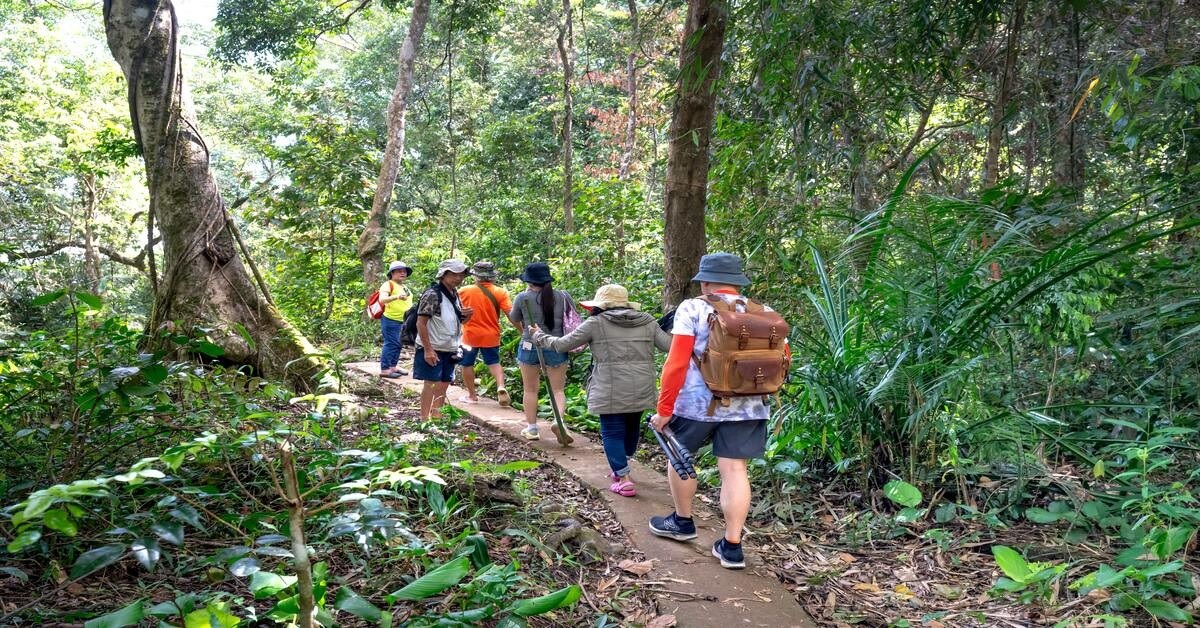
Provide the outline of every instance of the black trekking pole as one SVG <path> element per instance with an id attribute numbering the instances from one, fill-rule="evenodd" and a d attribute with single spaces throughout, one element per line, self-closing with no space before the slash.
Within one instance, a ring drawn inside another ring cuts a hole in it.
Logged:
<path id="1" fill-rule="evenodd" d="M 540 374 L 545 380 L 555 422 L 552 431 L 561 446 L 569 446 L 573 441 L 566 428 L 547 372 L 542 348 L 532 341 L 532 332 L 529 341 L 534 347 L 538 357 Z M 524 305 L 526 322 L 526 328 L 533 324 L 532 312 L 529 301 L 525 301 Z"/>
<path id="2" fill-rule="evenodd" d="M 651 424 L 651 430 L 671 465 L 681 479 L 686 480 L 697 477 L 694 467 L 694 459 L 689 450 L 681 444 L 670 429 L 664 426 L 663 431 L 656 430 Z"/>

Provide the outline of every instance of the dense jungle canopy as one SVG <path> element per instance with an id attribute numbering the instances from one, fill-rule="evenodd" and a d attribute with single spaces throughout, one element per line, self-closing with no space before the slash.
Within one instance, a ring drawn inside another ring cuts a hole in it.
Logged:
<path id="1" fill-rule="evenodd" d="M 749 294 L 781 312 L 791 325 L 791 376 L 773 410 L 766 456 L 754 461 L 750 545 L 819 625 L 1186 625 L 1197 615 L 1200 458 L 1200 5 L 1193 1 L 843 0 L 202 0 L 0 0 L 0 521 L 0 624 L 134 625 L 141 621 L 191 626 L 258 622 L 387 625 L 668 625 L 658 585 L 607 579 L 609 558 L 546 545 L 555 525 L 531 504 L 572 480 L 529 451 L 485 444 L 469 419 L 454 411 L 436 422 L 417 422 L 412 400 L 346 367 L 379 355 L 379 324 L 362 313 L 391 259 L 412 265 L 414 287 L 429 284 L 441 259 L 491 260 L 514 295 L 527 262 L 550 262 L 557 287 L 583 299 L 604 283 L 619 283 L 657 317 L 692 295 L 700 255 L 725 250 L 745 259 Z M 584 433 L 598 429 L 583 400 L 586 351 L 569 368 L 566 420 Z M 516 330 L 505 326 L 501 355 L 515 382 Z M 701 451 L 701 483 L 716 501 L 712 454 Z M 604 503 L 592 495 L 572 507 L 578 515 Z"/>

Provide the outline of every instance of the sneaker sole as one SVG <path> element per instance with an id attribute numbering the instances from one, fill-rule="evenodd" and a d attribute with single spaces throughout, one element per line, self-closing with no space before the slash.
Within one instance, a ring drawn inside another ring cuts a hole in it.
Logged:
<path id="1" fill-rule="evenodd" d="M 683 534 L 675 532 L 657 529 L 652 524 L 648 526 L 653 535 L 680 541 L 685 541 L 697 538 L 697 533 Z"/>
<path id="2" fill-rule="evenodd" d="M 718 558 L 722 567 L 729 569 L 743 569 L 746 567 L 744 560 L 740 562 L 734 562 L 726 560 L 714 547 L 711 552 L 714 557 Z"/>

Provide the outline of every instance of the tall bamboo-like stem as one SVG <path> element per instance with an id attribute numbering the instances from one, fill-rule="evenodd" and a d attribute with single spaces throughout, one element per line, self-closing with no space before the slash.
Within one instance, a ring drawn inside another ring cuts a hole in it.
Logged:
<path id="1" fill-rule="evenodd" d="M 567 233 L 572 233 L 574 229 L 573 200 L 572 145 L 573 103 L 572 97 L 574 42 L 572 24 L 572 13 L 571 0 L 562 0 L 563 23 L 559 28 L 557 45 L 563 69 L 563 89 L 564 117 L 562 137 L 563 147 L 563 173 L 564 177 L 563 194 L 563 208 L 564 228 Z"/>
<path id="2" fill-rule="evenodd" d="M 302 628 L 313 628 L 316 608 L 310 558 L 308 553 L 304 532 L 305 513 L 291 443 L 285 440 L 280 448 L 282 462 L 285 499 L 288 505 L 289 531 L 294 559 L 293 564 L 297 579 L 297 591 L 299 602 L 298 624 Z"/>

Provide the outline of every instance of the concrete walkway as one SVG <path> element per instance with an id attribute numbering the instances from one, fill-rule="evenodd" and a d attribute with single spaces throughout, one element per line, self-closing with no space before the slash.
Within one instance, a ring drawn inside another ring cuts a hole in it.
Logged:
<path id="1" fill-rule="evenodd" d="M 526 441 L 518 434 L 525 424 L 523 414 L 515 409 L 500 407 L 494 400 L 483 398 L 477 403 L 460 403 L 455 401 L 466 392 L 452 386 L 448 396 L 451 404 L 468 414 L 479 424 L 515 438 L 543 452 L 566 471 L 599 491 L 628 533 L 632 544 L 654 560 L 654 569 L 646 578 L 663 582 L 663 587 L 698 595 L 698 599 L 681 601 L 682 596 L 664 596 L 658 605 L 664 614 L 675 614 L 679 626 L 687 628 L 713 626 L 724 628 L 743 626 L 782 628 L 815 626 L 790 593 L 754 556 L 752 534 L 747 540 L 747 570 L 725 570 L 711 554 L 711 545 L 724 531 L 718 508 L 708 509 L 698 498 L 694 512 L 700 538 L 690 542 L 682 543 L 655 536 L 648 529 L 649 517 L 669 513 L 672 509 L 667 480 L 661 472 L 631 460 L 632 473 L 638 492 L 635 498 L 622 497 L 609 492 L 608 466 L 599 442 L 573 431 L 574 445 L 561 447 L 551 434 L 548 423 L 541 422 L 542 440 Z M 419 391 L 422 383 L 405 377 L 385 382 Z M 373 375 L 378 375 L 378 363 L 354 363 L 346 366 Z M 650 442 L 641 446 L 658 446 Z"/>

